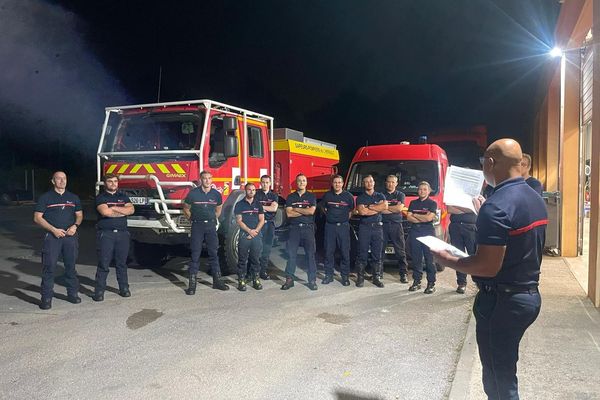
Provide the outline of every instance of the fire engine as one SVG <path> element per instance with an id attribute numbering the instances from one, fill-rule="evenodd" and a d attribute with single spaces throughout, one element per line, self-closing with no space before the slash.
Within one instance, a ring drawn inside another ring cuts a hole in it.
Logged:
<path id="1" fill-rule="evenodd" d="M 403 226 L 407 236 L 410 225 L 406 220 L 406 212 L 411 201 L 417 198 L 418 184 L 422 181 L 427 181 L 430 185 L 432 190 L 430 196 L 438 205 L 437 215 L 434 224 L 437 238 L 448 241 L 447 229 L 449 224 L 449 217 L 443 198 L 445 179 L 448 166 L 448 161 L 445 151 L 436 144 L 411 144 L 407 142 L 361 147 L 356 152 L 351 163 L 345 185 L 347 190 L 356 196 L 362 191 L 362 180 L 365 175 L 372 175 L 375 181 L 375 190 L 379 192 L 385 192 L 385 181 L 388 175 L 398 175 L 398 189 L 406 195 Z M 393 246 L 385 246 L 385 254 L 393 254 Z M 352 220 L 353 225 L 357 225 L 357 221 Z"/>
<path id="2" fill-rule="evenodd" d="M 237 240 L 239 232 L 233 213 L 234 204 L 244 197 L 244 185 L 249 182 L 258 184 L 262 175 L 269 175 L 281 202 L 293 189 L 296 174 L 303 172 L 308 178 L 308 188 L 320 198 L 329 188 L 331 175 L 336 173 L 340 155 L 334 144 L 304 137 L 302 132 L 286 129 L 273 129 L 273 117 L 211 100 L 188 101 L 107 107 L 97 154 L 97 174 L 96 193 L 101 189 L 103 174 L 112 173 L 120 176 L 120 189 L 126 193 L 136 207 L 136 213 L 127 219 L 132 238 L 132 248 L 138 264 L 145 266 L 156 266 L 162 263 L 169 252 L 169 246 L 188 244 L 191 225 L 182 212 L 182 203 L 190 190 L 198 185 L 200 171 L 206 170 L 213 175 L 213 187 L 223 195 L 223 207 L 218 229 L 223 257 L 222 267 L 223 273 L 235 271 L 237 260 Z M 284 215 L 280 208 L 276 218 L 276 226 L 283 225 Z"/>

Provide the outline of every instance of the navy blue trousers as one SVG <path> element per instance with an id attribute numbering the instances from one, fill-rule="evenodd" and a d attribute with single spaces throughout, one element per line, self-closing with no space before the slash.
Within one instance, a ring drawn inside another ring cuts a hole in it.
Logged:
<path id="1" fill-rule="evenodd" d="M 324 231 L 325 257 L 325 261 L 324 265 L 326 275 L 333 276 L 334 272 L 335 256 L 335 251 L 337 247 L 340 251 L 341 260 L 340 265 L 340 271 L 342 276 L 349 276 L 350 270 L 350 227 L 348 222 L 338 224 L 332 223 L 326 223 Z"/>
<path id="2" fill-rule="evenodd" d="M 260 257 L 263 245 L 261 234 L 253 238 L 252 238 L 245 232 L 240 230 L 240 233 L 238 243 L 238 279 L 245 279 L 248 272 L 248 260 L 251 266 L 250 271 L 253 276 L 258 275 L 260 271 Z"/>
<path id="3" fill-rule="evenodd" d="M 316 249 L 314 225 L 312 224 L 303 224 L 302 226 L 296 225 L 289 225 L 289 235 L 287 243 L 288 260 L 285 271 L 287 277 L 294 278 L 297 264 L 297 253 L 299 245 L 303 246 L 307 260 L 307 273 L 309 282 L 316 282 L 316 266 L 315 253 Z"/>
<path id="4" fill-rule="evenodd" d="M 536 319 L 539 314 L 541 303 L 541 298 L 539 292 L 535 291 L 523 293 L 508 293 L 479 291 L 476 297 L 473 310 L 476 321 L 476 335 L 483 372 L 482 379 L 485 392 L 490 400 L 518 400 L 517 365 L 520 341 L 525 331 Z"/>
<path id="5" fill-rule="evenodd" d="M 400 274 L 407 274 L 408 270 L 408 266 L 406 256 L 406 248 L 404 236 L 404 231 L 401 222 L 384 222 L 383 227 L 383 238 L 384 242 L 383 247 L 384 252 L 387 242 L 391 243 L 394 249 L 395 257 L 398 261 L 399 270 Z M 384 256 L 382 252 L 382 260 Z"/>
<path id="6" fill-rule="evenodd" d="M 382 223 L 361 223 L 359 228 L 358 237 L 358 242 L 359 250 L 357 260 L 357 267 L 359 271 L 365 267 L 369 260 L 369 248 L 371 252 L 373 274 L 382 278 L 383 272 L 382 258 L 383 244 L 383 228 Z"/>
<path id="7" fill-rule="evenodd" d="M 53 297 L 54 277 L 57 262 L 60 255 L 62 255 L 63 262 L 65 270 L 65 278 L 67 295 L 72 297 L 76 296 L 79 290 L 79 280 L 78 280 L 75 266 L 78 253 L 78 237 L 76 233 L 74 236 L 66 236 L 62 238 L 57 238 L 49 232 L 45 236 L 42 249 L 42 270 L 41 293 L 42 299 L 49 299 Z"/>
<path id="8" fill-rule="evenodd" d="M 105 292 L 107 278 L 111 262 L 114 257 L 116 269 L 116 276 L 120 291 L 129 288 L 127 270 L 127 258 L 129 251 L 130 239 L 130 235 L 128 231 L 97 230 L 96 239 L 98 263 L 97 270 L 95 278 L 96 282 L 96 292 Z"/>
<path id="9" fill-rule="evenodd" d="M 414 225 L 409 232 L 409 239 L 413 271 L 413 279 L 420 282 L 422 280 L 423 270 L 423 258 L 425 262 L 425 269 L 428 283 L 436 283 L 436 269 L 433 260 L 432 253 L 426 245 L 417 240 L 418 237 L 425 236 L 434 235 L 436 234 L 432 226 L 430 230 L 428 229 L 414 228 Z"/>
<path id="10" fill-rule="evenodd" d="M 266 273 L 268 268 L 269 260 L 271 251 L 273 244 L 275 233 L 275 227 L 273 221 L 266 221 L 265 224 L 261 230 L 262 236 L 262 250 L 260 258 L 260 273 Z"/>
<path id="11" fill-rule="evenodd" d="M 476 243 L 476 236 L 477 230 L 475 224 L 471 224 L 456 222 L 450 222 L 449 229 L 450 241 L 452 245 L 460 250 L 466 251 L 470 255 L 475 254 L 477 246 Z M 467 275 L 461 272 L 456 271 L 457 281 L 457 285 L 467 285 Z"/>
<path id="12" fill-rule="evenodd" d="M 191 263 L 188 271 L 193 274 L 197 274 L 199 270 L 200 260 L 203 242 L 206 242 L 206 246 L 209 258 L 209 264 L 213 278 L 221 275 L 218 256 L 218 252 L 219 242 L 215 222 L 208 222 L 196 221 L 192 223 L 191 236 Z"/>

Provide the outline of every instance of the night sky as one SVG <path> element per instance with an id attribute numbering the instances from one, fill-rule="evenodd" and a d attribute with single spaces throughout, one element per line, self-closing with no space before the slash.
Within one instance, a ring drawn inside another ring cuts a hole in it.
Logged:
<path id="1" fill-rule="evenodd" d="M 43 169 L 66 168 L 74 178 L 93 178 L 96 146 L 106 106 L 153 102 L 157 101 L 159 69 L 163 68 L 160 101 L 170 101 L 209 98 L 273 116 L 277 127 L 290 127 L 304 132 L 308 136 L 336 143 L 342 154 L 342 171 L 358 146 L 412 139 L 420 133 L 486 124 L 492 139 L 509 136 L 519 139 L 529 152 L 538 91 L 546 71 L 554 61 L 548 57 L 560 4 L 553 0 L 465 0 L 363 1 L 345 0 L 313 1 L 78 1 L 0 0 L 0 126 L 1 162 L 4 170 L 32 167 Z"/>

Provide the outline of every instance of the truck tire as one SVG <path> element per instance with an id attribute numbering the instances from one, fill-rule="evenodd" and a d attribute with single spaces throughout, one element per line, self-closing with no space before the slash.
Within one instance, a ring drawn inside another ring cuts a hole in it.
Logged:
<path id="1" fill-rule="evenodd" d="M 221 260 L 224 260 L 221 264 L 221 269 L 222 275 L 229 275 L 233 274 L 237 272 L 238 254 L 238 241 L 240 232 L 240 228 L 237 224 L 233 225 L 233 224 L 229 227 L 227 235 L 224 238 L 221 246 L 222 254 Z"/>
<path id="2" fill-rule="evenodd" d="M 139 266 L 152 269 L 160 267 L 164 265 L 167 259 L 167 250 L 165 246 L 161 245 L 138 242 L 139 241 L 132 241 L 131 246 L 133 262 L 139 265 Z"/>

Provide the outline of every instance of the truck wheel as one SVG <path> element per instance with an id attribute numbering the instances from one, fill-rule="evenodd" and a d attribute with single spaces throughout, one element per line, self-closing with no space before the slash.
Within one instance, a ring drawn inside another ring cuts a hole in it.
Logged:
<path id="1" fill-rule="evenodd" d="M 228 275 L 233 274 L 237 272 L 238 254 L 238 242 L 240 231 L 240 227 L 236 224 L 234 225 L 232 224 L 229 229 L 227 235 L 224 240 L 224 244 L 225 245 L 221 246 L 223 254 L 224 261 L 221 266 L 222 275 Z"/>
<path id="2" fill-rule="evenodd" d="M 167 249 L 163 245 L 151 244 L 134 241 L 132 242 L 133 256 L 133 261 L 142 267 L 153 268 L 161 267 L 166 262 L 167 254 Z"/>

